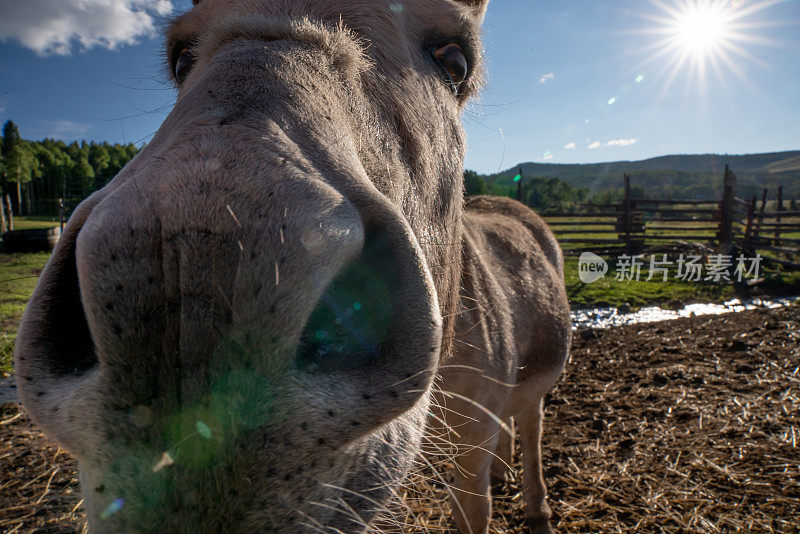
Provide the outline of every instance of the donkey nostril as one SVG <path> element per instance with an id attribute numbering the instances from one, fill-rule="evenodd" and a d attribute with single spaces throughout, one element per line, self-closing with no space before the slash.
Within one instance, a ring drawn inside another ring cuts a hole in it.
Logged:
<path id="1" fill-rule="evenodd" d="M 389 270 L 385 269 L 378 250 L 368 241 L 360 258 L 343 271 L 327 289 L 312 314 L 301 337 L 296 358 L 297 367 L 308 372 L 341 369 L 367 363 L 386 343 L 395 313 Z"/>
<path id="2" fill-rule="evenodd" d="M 379 350 L 387 338 L 394 310 L 391 296 L 383 279 L 360 261 L 352 265 L 328 288 L 312 314 L 301 337 L 296 362 L 299 368 L 309 371 L 346 367 L 363 362 Z"/>

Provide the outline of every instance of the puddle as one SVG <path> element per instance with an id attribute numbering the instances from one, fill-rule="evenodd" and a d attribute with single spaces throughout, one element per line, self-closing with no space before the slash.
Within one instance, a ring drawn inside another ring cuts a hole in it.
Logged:
<path id="1" fill-rule="evenodd" d="M 800 297 L 787 297 L 770 299 L 758 298 L 743 301 L 735 299 L 719 304 L 690 304 L 679 310 L 670 310 L 657 307 L 645 307 L 634 313 L 620 313 L 616 307 L 576 310 L 572 312 L 573 329 L 590 327 L 595 328 L 608 328 L 625 325 L 647 323 L 696 316 L 719 315 L 761 308 L 781 308 L 800 302 Z"/>

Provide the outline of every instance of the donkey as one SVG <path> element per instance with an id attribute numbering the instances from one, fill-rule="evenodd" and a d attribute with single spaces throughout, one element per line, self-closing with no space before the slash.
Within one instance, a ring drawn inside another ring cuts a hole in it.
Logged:
<path id="1" fill-rule="evenodd" d="M 533 415 L 522 443 L 538 442 L 538 406 L 564 353 L 566 305 L 558 275 L 557 246 L 538 219 L 522 207 L 484 199 L 463 215 L 462 171 L 465 142 L 458 116 L 481 82 L 480 28 L 487 0 L 201 0 L 166 29 L 166 61 L 178 90 L 175 106 L 149 144 L 110 183 L 77 207 L 40 279 L 21 324 L 15 354 L 20 396 L 28 412 L 49 436 L 76 455 L 90 532 L 357 532 L 366 530 L 405 476 L 420 450 L 440 366 L 443 394 L 469 399 L 502 417 Z M 465 532 L 486 532 L 488 492 L 473 496 L 470 487 L 484 488 L 486 459 L 466 461 L 453 500 L 465 511 L 457 521 Z M 535 528 L 550 528 L 537 464 L 526 491 Z M 463 254 L 467 259 L 464 285 L 486 314 L 458 306 Z M 496 423 L 477 424 L 463 438 L 500 441 Z M 538 447 L 527 448 L 528 463 L 538 464 Z M 478 349 L 455 352 L 456 339 Z M 476 324 L 457 335 L 455 322 Z M 483 369 L 479 376 L 465 376 L 464 367 Z M 497 377 L 487 397 L 485 378 Z M 492 443 L 475 443 L 491 455 Z M 486 359 L 482 347 L 499 355 Z"/>
<path id="2" fill-rule="evenodd" d="M 462 533 L 487 533 L 491 514 L 490 481 L 500 479 L 511 462 L 514 446 L 512 415 L 518 426 L 523 464 L 523 494 L 529 531 L 538 534 L 552 533 L 541 461 L 543 398 L 561 374 L 568 357 L 571 334 L 571 322 L 563 278 L 563 256 L 557 241 L 543 220 L 523 204 L 506 198 L 478 197 L 468 200 L 464 217 L 461 292 L 453 356 L 441 363 L 431 423 L 434 439 L 444 439 L 439 447 L 455 455 L 451 496 L 454 518 Z"/>

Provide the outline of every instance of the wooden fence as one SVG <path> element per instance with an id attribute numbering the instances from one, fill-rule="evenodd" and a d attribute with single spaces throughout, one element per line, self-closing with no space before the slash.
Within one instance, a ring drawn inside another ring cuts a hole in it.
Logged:
<path id="1" fill-rule="evenodd" d="M 736 175 L 726 165 L 721 198 L 715 199 L 672 199 L 638 198 L 631 196 L 630 176 L 624 176 L 624 198 L 617 204 L 582 204 L 577 213 L 550 212 L 541 214 L 554 230 L 566 254 L 578 254 L 587 250 L 611 254 L 689 248 L 729 254 L 737 250 L 763 254 L 767 260 L 792 268 L 800 268 L 800 212 L 784 210 L 780 187 L 776 211 L 766 211 L 767 193 L 763 195 L 759 210 L 756 199 L 746 201 L 735 196 Z"/>
<path id="2" fill-rule="evenodd" d="M 768 261 L 786 267 L 794 269 L 800 269 L 800 211 L 790 211 L 785 209 L 783 195 L 783 188 L 778 186 L 776 207 L 774 211 L 767 211 L 768 193 L 767 188 L 763 192 L 759 209 L 757 196 L 753 198 L 748 205 L 747 220 L 744 237 L 741 241 L 742 248 L 749 251 L 762 253 Z"/>

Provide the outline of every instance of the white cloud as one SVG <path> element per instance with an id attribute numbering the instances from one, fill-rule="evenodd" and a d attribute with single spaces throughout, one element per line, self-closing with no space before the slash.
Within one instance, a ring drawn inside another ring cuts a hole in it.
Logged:
<path id="1" fill-rule="evenodd" d="M 591 142 L 588 147 L 591 150 L 597 149 L 603 147 L 625 147 L 633 145 L 637 143 L 639 139 L 616 139 L 603 143 L 599 141 Z"/>
<path id="2" fill-rule="evenodd" d="M 541 76 L 539 80 L 539 84 L 545 84 L 550 81 L 554 80 L 555 76 L 555 74 L 551 72 L 552 73 L 547 73 Z"/>
<path id="3" fill-rule="evenodd" d="M 564 149 L 570 150 L 576 148 L 576 143 L 574 142 L 570 142 L 564 146 Z"/>
<path id="4" fill-rule="evenodd" d="M 173 6 L 171 0 L 0 0 L 0 41 L 13 40 L 41 55 L 69 55 L 77 44 L 79 51 L 97 47 L 115 49 L 122 45 L 134 44 L 142 37 L 150 37 L 156 34 L 156 20 L 172 12 Z"/>
<path id="5" fill-rule="evenodd" d="M 637 143 L 639 139 L 615 139 L 617 140 L 612 140 L 608 142 L 605 146 L 616 146 L 625 147 L 630 146 Z"/>

